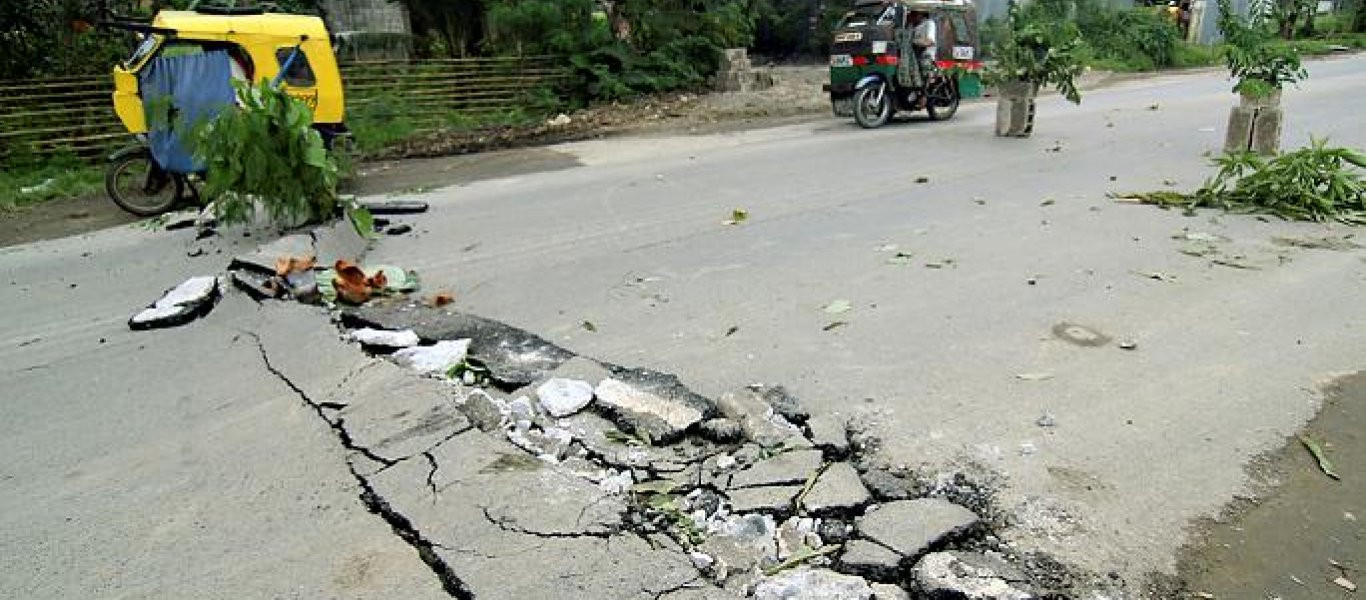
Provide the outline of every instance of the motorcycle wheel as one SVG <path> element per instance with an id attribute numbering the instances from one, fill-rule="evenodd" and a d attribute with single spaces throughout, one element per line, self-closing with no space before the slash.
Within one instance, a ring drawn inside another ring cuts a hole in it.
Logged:
<path id="1" fill-rule="evenodd" d="M 853 99 L 854 107 L 854 118 L 861 127 L 871 129 L 879 127 L 886 123 L 892 116 L 894 100 L 885 82 L 863 88 L 857 91 Z"/>
<path id="2" fill-rule="evenodd" d="M 105 174 L 105 185 L 108 195 L 119 207 L 132 214 L 142 217 L 156 216 L 174 208 L 181 196 L 183 183 L 180 178 L 164 171 L 155 164 L 149 151 L 141 151 L 120 157 L 109 164 Z"/>
<path id="3" fill-rule="evenodd" d="M 926 107 L 929 116 L 932 120 L 941 121 L 952 118 L 958 109 L 961 100 L 956 81 L 949 77 L 941 76 L 928 88 Z"/>

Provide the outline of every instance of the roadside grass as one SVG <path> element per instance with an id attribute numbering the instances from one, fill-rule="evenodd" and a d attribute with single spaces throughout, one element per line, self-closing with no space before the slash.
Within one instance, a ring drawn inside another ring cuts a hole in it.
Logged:
<path id="1" fill-rule="evenodd" d="M 57 157 L 37 164 L 29 163 L 4 165 L 0 170 L 0 214 L 13 212 L 32 205 L 52 200 L 96 195 L 103 188 L 103 169 L 98 165 L 93 165 L 71 157 Z"/>

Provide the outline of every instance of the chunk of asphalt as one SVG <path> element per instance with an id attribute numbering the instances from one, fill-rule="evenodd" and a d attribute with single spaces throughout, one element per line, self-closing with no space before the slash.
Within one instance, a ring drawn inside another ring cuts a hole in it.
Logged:
<path id="1" fill-rule="evenodd" d="M 342 324 L 353 329 L 366 326 L 384 329 L 412 329 L 425 341 L 472 339 L 468 356 L 488 368 L 493 379 L 511 388 L 528 385 L 540 380 L 573 357 L 573 353 L 524 330 L 489 319 L 451 310 L 447 307 L 432 307 L 406 300 L 384 302 L 372 300 L 364 306 L 347 309 L 341 314 Z"/>
<path id="2" fill-rule="evenodd" d="M 979 517 L 969 509 L 940 498 L 923 498 L 891 502 L 880 506 L 857 519 L 856 528 L 863 537 L 878 543 L 908 558 L 915 558 L 931 550 L 938 545 L 971 529 L 980 522 Z"/>
<path id="3" fill-rule="evenodd" d="M 799 425 L 806 423 L 810 415 L 802 406 L 798 399 L 782 386 L 758 386 L 758 390 L 762 392 L 763 398 L 776 412 L 790 422 Z"/>
<path id="4" fill-rule="evenodd" d="M 457 408 L 479 429 L 486 432 L 495 430 L 500 428 L 504 419 L 509 415 L 510 409 L 506 400 L 494 397 L 484 390 L 476 389 L 471 391 L 462 398 L 457 400 Z"/>
<path id="5" fill-rule="evenodd" d="M 776 563 L 778 550 L 775 539 L 777 527 L 772 516 L 759 514 L 732 514 L 710 527 L 710 535 L 697 549 L 713 559 L 712 569 L 719 583 L 736 576 L 743 577 L 753 572 L 757 566 Z"/>
<path id="6" fill-rule="evenodd" d="M 431 346 L 417 346 L 402 348 L 393 354 L 394 360 L 401 365 L 406 366 L 424 374 L 443 374 L 466 359 L 472 340 L 464 339 L 462 340 L 442 340 Z"/>
<path id="7" fill-rule="evenodd" d="M 173 288 L 166 290 L 160 298 L 143 310 L 132 316 L 127 323 L 131 330 L 144 330 L 180 326 L 209 313 L 221 296 L 220 287 L 217 278 L 212 276 L 202 276 L 191 278 Z"/>
<path id="8" fill-rule="evenodd" d="M 884 502 L 909 499 L 912 495 L 912 482 L 884 468 L 867 469 L 862 475 L 862 481 L 876 499 Z"/>
<path id="9" fill-rule="evenodd" d="M 810 446 L 809 441 L 804 438 L 801 431 L 776 412 L 764 399 L 761 393 L 749 388 L 746 388 L 722 394 L 716 401 L 717 408 L 722 415 L 739 423 L 746 438 L 765 447 L 775 447 L 783 445 L 796 446 Z"/>
<path id="10" fill-rule="evenodd" d="M 918 561 L 912 571 L 912 576 L 918 589 L 929 597 L 1002 600 L 1032 600 L 1038 596 L 1028 578 L 1017 568 L 996 557 L 972 552 L 949 551 L 927 554 Z"/>
<path id="11" fill-rule="evenodd" d="M 871 586 L 873 593 L 872 600 L 910 600 L 910 595 L 906 590 L 896 585 L 884 583 L 873 583 Z"/>
<path id="12" fill-rule="evenodd" d="M 600 382 L 594 392 L 598 406 L 623 430 L 655 445 L 667 444 L 681 438 L 684 432 L 704 419 L 704 412 L 675 396 L 663 396 L 619 380 L 609 378 Z"/>
<path id="13" fill-rule="evenodd" d="M 786 486 L 768 486 L 737 489 L 726 492 L 733 512 L 738 513 L 760 512 L 770 514 L 785 515 L 791 511 L 793 501 L 803 488 L 799 485 L 788 485 Z"/>
<path id="14" fill-rule="evenodd" d="M 580 356 L 573 356 L 549 372 L 549 376 L 554 377 L 586 381 L 590 386 L 595 388 L 602 380 L 613 376 L 607 367 L 589 358 Z"/>
<path id="15" fill-rule="evenodd" d="M 810 417 L 806 424 L 811 434 L 811 442 L 818 447 L 828 452 L 835 457 L 845 457 L 851 449 L 847 433 L 847 422 L 843 419 L 834 415 L 818 414 Z"/>
<path id="16" fill-rule="evenodd" d="M 813 569 L 804 567 L 781 572 L 773 576 L 762 579 L 755 588 L 753 596 L 754 600 L 871 600 L 873 592 L 868 583 L 861 578 L 824 569 Z"/>
<path id="17" fill-rule="evenodd" d="M 415 214 L 426 212 L 429 208 L 428 203 L 419 201 L 367 201 L 360 204 L 374 215 L 392 215 Z"/>
<path id="18" fill-rule="evenodd" d="M 838 562 L 843 571 L 862 576 L 872 580 L 888 582 L 897 580 L 898 570 L 903 556 L 885 547 L 871 541 L 860 539 L 856 539 L 846 544 Z"/>
<path id="19" fill-rule="evenodd" d="M 785 485 L 804 485 L 807 480 L 819 470 L 823 462 L 823 456 L 819 450 L 812 449 L 786 452 L 758 462 L 748 468 L 734 474 L 731 478 L 728 488 L 733 490 L 750 487 Z"/>
<path id="20" fill-rule="evenodd" d="M 363 345 L 368 346 L 387 348 L 404 348 L 415 346 L 419 343 L 419 339 L 415 332 L 408 330 L 394 331 L 369 328 L 363 328 L 350 332 L 350 337 Z"/>
<path id="21" fill-rule="evenodd" d="M 862 483 L 857 472 L 851 464 L 841 462 L 831 464 L 822 472 L 802 500 L 803 507 L 810 513 L 819 514 L 850 511 L 863 506 L 872 500 L 871 495 Z"/>
<path id="22" fill-rule="evenodd" d="M 744 439 L 744 431 L 739 423 L 731 419 L 719 417 L 705 420 L 698 425 L 698 434 L 705 439 L 719 443 L 733 443 Z"/>

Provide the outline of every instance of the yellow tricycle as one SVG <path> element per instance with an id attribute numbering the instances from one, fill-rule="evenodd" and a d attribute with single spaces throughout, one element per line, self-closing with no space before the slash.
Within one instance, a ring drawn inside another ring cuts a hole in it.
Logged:
<path id="1" fill-rule="evenodd" d="M 106 190 L 114 202 L 134 215 L 150 216 L 166 212 L 186 200 L 198 200 L 191 178 L 203 172 L 188 146 L 191 127 L 235 106 L 237 99 L 235 81 L 249 84 L 266 80 L 310 106 L 314 126 L 328 144 L 345 132 L 343 87 L 330 36 L 322 20 L 317 16 L 269 13 L 258 7 L 205 6 L 189 11 L 160 11 L 150 23 L 114 19 L 103 25 L 136 33 L 140 41 L 128 59 L 113 68 L 115 113 L 138 143 L 110 155 L 106 174 Z"/>

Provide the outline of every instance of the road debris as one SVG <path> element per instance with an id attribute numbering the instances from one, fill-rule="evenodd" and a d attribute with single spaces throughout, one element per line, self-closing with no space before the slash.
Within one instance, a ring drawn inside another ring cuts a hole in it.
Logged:
<path id="1" fill-rule="evenodd" d="M 1333 583 L 1350 592 L 1354 592 L 1358 589 L 1355 583 L 1343 576 L 1339 576 L 1333 580 Z"/>
<path id="2" fill-rule="evenodd" d="M 395 349 L 416 346 L 420 343 L 419 337 L 411 329 L 398 331 L 383 330 L 371 328 L 362 328 L 350 332 L 351 338 L 365 346 L 388 348 Z"/>
<path id="3" fill-rule="evenodd" d="M 406 234 L 411 232 L 414 228 L 409 224 L 396 224 L 384 228 L 383 232 L 387 235 L 394 236 Z"/>
<path id="4" fill-rule="evenodd" d="M 921 184 L 928 183 L 930 179 L 926 176 L 919 176 L 914 179 L 914 183 Z"/>
<path id="5" fill-rule="evenodd" d="M 582 410 L 592 402 L 594 394 L 594 386 L 586 381 L 555 377 L 548 380 L 536 388 L 536 396 L 541 407 L 552 416 L 557 418 L 566 417 Z"/>
<path id="6" fill-rule="evenodd" d="M 1138 346 L 1136 342 L 1132 340 L 1123 340 L 1118 343 L 1118 347 L 1123 350 L 1130 350 L 1128 351 L 1136 350 Z"/>
<path id="7" fill-rule="evenodd" d="M 932 598 L 965 598 L 1003 600 L 1031 600 L 1037 597 L 1035 592 L 1028 584 L 1028 578 L 1019 570 L 999 558 L 981 553 L 952 551 L 927 554 L 917 562 L 913 570 L 913 576 L 919 587 Z"/>
<path id="8" fill-rule="evenodd" d="M 737 208 L 732 211 L 730 218 L 722 222 L 723 225 L 731 226 L 740 224 L 744 222 L 748 219 L 749 215 L 748 210 Z"/>
<path id="9" fill-rule="evenodd" d="M 1328 458 L 1320 443 L 1305 433 L 1297 433 L 1296 435 L 1299 440 L 1310 453 L 1316 461 L 1321 471 L 1329 477 L 1335 480 L 1340 480 L 1341 478 Z"/>
<path id="10" fill-rule="evenodd" d="M 1144 271 L 1134 270 L 1130 272 L 1140 277 L 1157 281 L 1172 283 L 1176 281 L 1176 277 L 1173 275 L 1159 271 Z"/>
<path id="11" fill-rule="evenodd" d="M 442 340 L 431 346 L 416 346 L 401 349 L 394 353 L 393 358 L 401 365 L 406 366 L 420 373 L 426 374 L 437 373 L 445 373 L 466 360 L 471 340 Z"/>
<path id="12" fill-rule="evenodd" d="M 1050 414 L 1046 413 L 1036 419 L 1035 424 L 1040 427 L 1047 428 L 1051 428 L 1056 426 L 1056 419 Z"/>
<path id="13" fill-rule="evenodd" d="M 848 322 L 844 321 L 840 321 L 836 320 L 838 321 L 833 321 L 822 327 L 822 331 L 831 331 L 840 327 L 848 325 Z"/>
<path id="14" fill-rule="evenodd" d="M 826 305 L 822 310 L 828 314 L 841 314 L 847 312 L 852 309 L 852 305 L 849 300 L 841 299 L 837 299 Z"/>
<path id="15" fill-rule="evenodd" d="M 589 332 L 596 332 L 598 327 L 592 322 L 587 320 L 581 321 L 581 328 Z"/>
<path id="16" fill-rule="evenodd" d="M 1064 322 L 1055 325 L 1052 329 L 1053 336 L 1082 347 L 1099 347 L 1108 343 L 1112 338 L 1092 329 L 1081 325 Z"/>
<path id="17" fill-rule="evenodd" d="M 390 201 L 369 201 L 361 202 L 361 206 L 366 209 L 372 214 L 377 215 L 398 215 L 424 213 L 429 209 L 428 203 L 419 201 L 406 201 L 392 200 Z"/>
<path id="18" fill-rule="evenodd" d="M 201 276 L 191 278 L 164 293 L 158 300 L 133 316 L 128 322 L 130 329 L 143 330 L 179 326 L 209 313 L 221 295 L 218 278 L 213 276 Z"/>
<path id="19" fill-rule="evenodd" d="M 1033 373 L 1017 373 L 1014 378 L 1024 381 L 1041 381 L 1051 379 L 1056 375 L 1050 372 L 1037 372 Z"/>
<path id="20" fill-rule="evenodd" d="M 912 264 L 914 255 L 910 253 L 897 251 L 893 256 L 886 259 L 886 263 L 892 265 L 908 265 Z"/>

